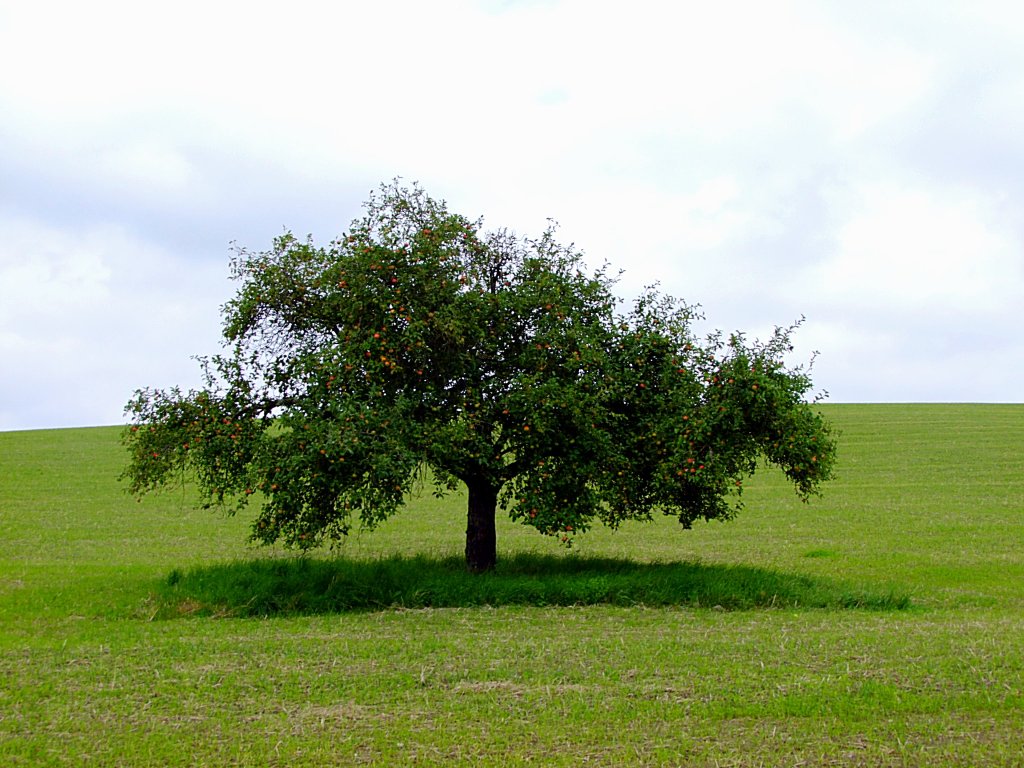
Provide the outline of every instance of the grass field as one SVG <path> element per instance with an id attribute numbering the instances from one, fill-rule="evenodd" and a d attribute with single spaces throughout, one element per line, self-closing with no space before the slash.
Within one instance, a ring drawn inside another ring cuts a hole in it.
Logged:
<path id="1" fill-rule="evenodd" d="M 683 530 L 670 519 L 587 533 L 569 554 L 557 544 L 505 521 L 498 529 L 503 570 L 469 603 L 428 584 L 459 584 L 450 565 L 463 548 L 464 499 L 423 497 L 375 533 L 354 535 L 338 553 L 316 555 L 312 562 L 246 545 L 247 521 L 192 509 L 187 488 L 135 503 L 116 483 L 124 458 L 116 428 L 0 433 L 0 765 L 637 765 L 1024 766 L 1024 405 L 829 405 L 821 408 L 841 430 L 839 476 L 811 505 L 799 504 L 781 478 L 765 472 L 750 483 L 744 512 L 735 520 Z M 309 597 L 358 579 L 391 586 L 353 611 Z M 633 604 L 632 584 L 658 578 L 662 605 Z M 258 602 L 253 573 L 284 574 Z M 412 590 L 397 585 L 411 578 L 424 582 Z M 231 582 L 223 595 L 206 587 Z M 559 572 L 547 580 L 538 567 Z"/>

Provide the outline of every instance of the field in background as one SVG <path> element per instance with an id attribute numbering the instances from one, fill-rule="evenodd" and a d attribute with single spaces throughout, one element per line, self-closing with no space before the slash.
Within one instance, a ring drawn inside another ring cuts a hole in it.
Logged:
<path id="1" fill-rule="evenodd" d="M 252 558 L 293 556 L 246 546 L 247 521 L 192 509 L 187 488 L 136 503 L 115 482 L 124 460 L 116 428 L 0 433 L 0 763 L 7 765 L 510 765 L 1020 765 L 1024 751 L 1024 405 L 830 405 L 821 408 L 841 430 L 839 476 L 812 505 L 800 504 L 778 476 L 764 472 L 751 482 L 738 519 L 683 531 L 670 519 L 586 533 L 573 551 L 581 556 L 742 566 L 911 596 L 909 610 L 609 606 L 400 609 L 244 618 L 162 617 L 159 597 L 171 574 Z M 352 536 L 338 555 L 357 561 L 398 554 L 440 559 L 462 553 L 465 499 L 435 500 L 427 493 L 377 532 Z M 499 557 L 521 553 L 570 558 L 558 544 L 506 522 L 499 529 Z"/>

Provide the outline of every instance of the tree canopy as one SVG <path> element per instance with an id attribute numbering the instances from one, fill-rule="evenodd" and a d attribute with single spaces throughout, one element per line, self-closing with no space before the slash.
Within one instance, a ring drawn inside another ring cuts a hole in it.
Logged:
<path id="1" fill-rule="evenodd" d="M 258 496 L 252 539 L 309 548 L 342 538 L 355 523 L 372 527 L 400 509 L 423 477 L 440 493 L 468 487 L 466 557 L 470 570 L 485 571 L 496 563 L 495 514 L 502 506 L 513 519 L 568 542 L 598 520 L 610 526 L 663 513 L 676 516 L 685 528 L 695 521 L 729 518 L 739 506 L 744 481 L 762 460 L 781 468 L 804 500 L 831 476 L 836 446 L 830 427 L 807 399 L 812 383 L 805 368 L 786 366 L 793 327 L 779 327 L 767 342 L 748 341 L 744 334 L 695 336 L 696 309 L 651 287 L 624 310 L 606 269 L 588 270 L 580 251 L 557 242 L 553 225 L 538 238 L 521 237 L 507 230 L 485 231 L 481 222 L 450 212 L 445 203 L 396 181 L 374 192 L 346 234 L 324 246 L 283 233 L 268 252 L 235 248 L 231 268 L 239 290 L 223 309 L 224 352 L 204 360 L 205 386 L 195 391 L 140 389 L 127 405 L 128 491 L 142 495 L 188 472 L 195 478 L 204 503 L 240 510 Z"/>

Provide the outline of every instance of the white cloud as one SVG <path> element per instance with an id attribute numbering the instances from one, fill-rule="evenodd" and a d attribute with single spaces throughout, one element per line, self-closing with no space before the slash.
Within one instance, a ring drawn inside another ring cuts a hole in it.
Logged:
<path id="1" fill-rule="evenodd" d="M 116 420 L 131 388 L 195 380 L 190 354 L 211 351 L 217 339 L 219 305 L 232 289 L 224 278 L 229 239 L 260 249 L 284 226 L 327 240 L 346 228 L 366 190 L 396 175 L 418 181 L 461 213 L 534 234 L 553 216 L 593 263 L 627 270 L 620 291 L 627 296 L 657 279 L 665 290 L 705 306 L 711 324 L 763 333 L 807 314 L 799 348 L 820 349 L 816 381 L 846 399 L 1016 399 L 1024 359 L 1011 334 L 1024 285 L 1024 146 L 1020 92 L 1024 63 L 1021 9 L 1007 2 L 898 3 L 604 2 L 599 0 L 328 3 L 300 0 L 286 5 L 182 2 L 170 7 L 106 0 L 87 4 L 43 0 L 0 4 L 0 350 L 20 373 L 0 379 L 0 428 Z M 957 371 L 984 358 L 994 367 L 984 382 Z M 887 379 L 867 372 L 900 371 Z"/>
<path id="2" fill-rule="evenodd" d="M 189 160 L 170 148 L 151 141 L 140 141 L 104 149 L 96 159 L 95 166 L 97 170 L 103 169 L 109 183 L 147 189 L 153 194 L 182 194 L 195 185 L 197 175 Z"/>
<path id="3" fill-rule="evenodd" d="M 1017 306 L 1024 295 L 1024 271 L 1019 234 L 1008 230 L 980 195 L 888 183 L 870 184 L 857 190 L 857 199 L 847 206 L 851 214 L 836 232 L 837 252 L 819 267 L 816 281 L 833 301 L 858 304 L 866 307 L 898 305 L 902 310 L 956 313 L 975 310 L 986 314 Z"/>
<path id="4" fill-rule="evenodd" d="M 5 222 L 2 228 L 4 239 L 0 249 L 0 324 L 19 323 L 27 327 L 54 321 L 56 316 L 67 316 L 95 304 L 105 301 L 109 296 L 110 269 L 104 264 L 96 243 L 72 240 L 58 232 L 41 232 Z"/>
<path id="5" fill-rule="evenodd" d="M 146 385 L 199 384 L 198 368 L 190 355 L 218 351 L 218 308 L 230 291 L 224 265 L 204 266 L 186 263 L 117 227 L 88 228 L 78 231 L 56 231 L 40 222 L 0 216 L 0 357 L 11 362 L 0 381 L 0 429 L 49 424 L 65 426 L 120 422 L 122 408 L 135 388 Z"/>

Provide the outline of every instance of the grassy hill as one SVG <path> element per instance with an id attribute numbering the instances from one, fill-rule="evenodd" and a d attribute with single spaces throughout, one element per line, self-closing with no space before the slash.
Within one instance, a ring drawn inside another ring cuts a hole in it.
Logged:
<path id="1" fill-rule="evenodd" d="M 339 551 L 303 559 L 246 545 L 247 521 L 192 509 L 188 485 L 139 503 L 124 495 L 116 479 L 124 460 L 116 428 L 0 433 L 0 763 L 7 765 L 510 765 L 1019 765 L 1024 749 L 1024 405 L 823 405 L 841 431 L 839 477 L 810 505 L 799 504 L 780 477 L 765 472 L 751 481 L 740 517 L 683 531 L 670 519 L 587 533 L 572 551 L 506 521 L 499 527 L 499 573 L 474 580 L 457 569 L 465 523 L 463 498 L 436 500 L 426 493 L 376 532 L 355 534 Z"/>

